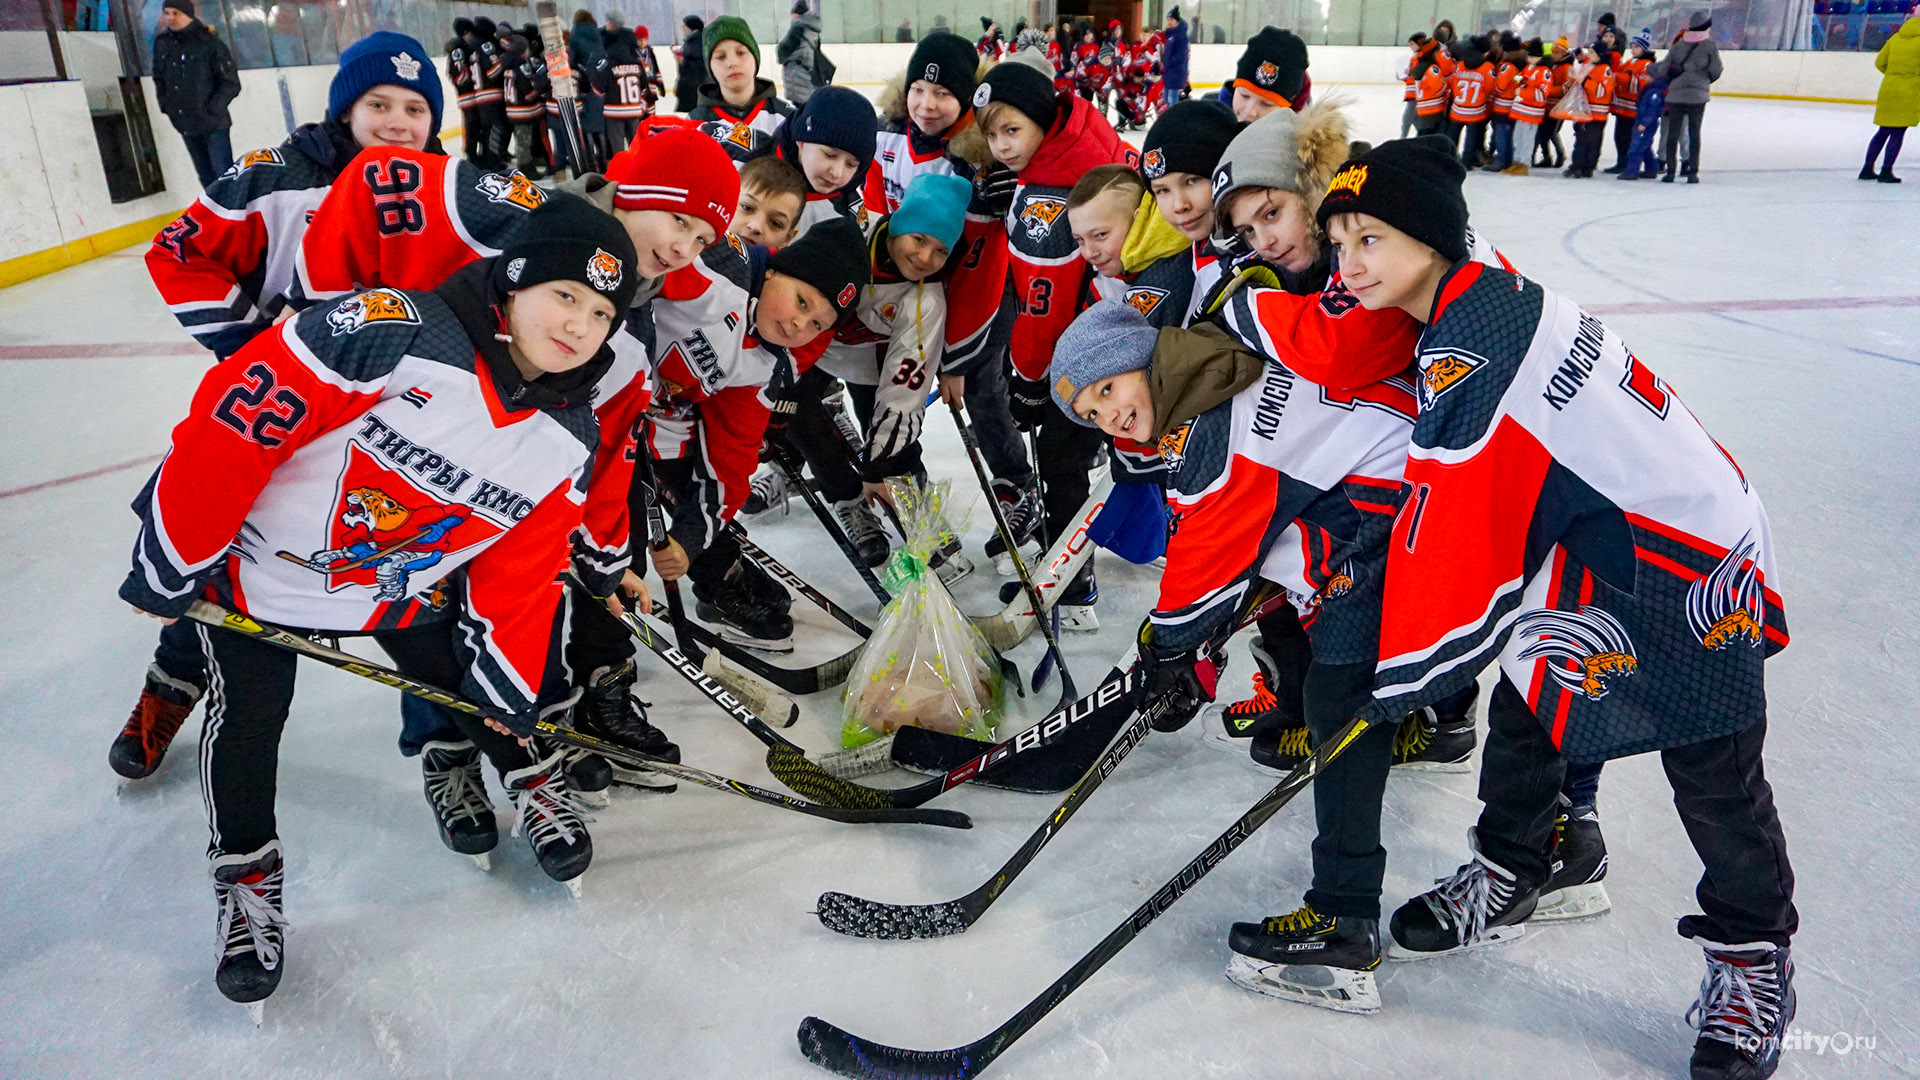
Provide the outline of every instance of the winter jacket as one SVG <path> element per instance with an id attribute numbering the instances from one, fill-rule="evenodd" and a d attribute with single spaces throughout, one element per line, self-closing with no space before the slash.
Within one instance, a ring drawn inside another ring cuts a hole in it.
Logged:
<path id="1" fill-rule="evenodd" d="M 1652 62 L 1643 57 L 1623 60 L 1616 65 L 1614 75 L 1614 95 L 1611 108 L 1613 115 L 1631 117 L 1637 116 L 1639 94 L 1647 81 L 1647 70 Z"/>
<path id="2" fill-rule="evenodd" d="M 1908 19 L 1878 52 L 1874 65 L 1885 74 L 1877 97 L 1874 121 L 1876 125 L 1888 127 L 1912 127 L 1920 124 L 1920 16 Z"/>
<path id="3" fill-rule="evenodd" d="M 708 71 L 702 44 L 703 33 L 699 30 L 695 30 L 685 36 L 677 52 L 677 66 L 675 90 L 677 110 L 682 113 L 689 113 L 697 104 L 701 85 L 707 81 Z"/>
<path id="4" fill-rule="evenodd" d="M 1710 98 L 1710 84 L 1722 76 L 1723 66 L 1716 41 L 1709 39 L 1699 42 L 1682 41 L 1675 44 L 1661 63 L 1663 73 L 1669 85 L 1667 100 L 1669 104 L 1705 104 Z"/>
<path id="5" fill-rule="evenodd" d="M 650 114 L 651 105 L 647 97 L 647 72 L 642 61 L 636 38 L 631 28 L 603 31 L 602 37 L 608 76 L 604 116 L 617 119 L 639 119 Z"/>
<path id="6" fill-rule="evenodd" d="M 720 143 L 738 167 L 746 161 L 769 152 L 786 121 L 798 111 L 793 104 L 776 96 L 774 84 L 769 80 L 756 77 L 754 92 L 746 106 L 737 109 L 725 101 L 716 82 L 707 82 L 699 87 L 698 104 L 687 113 L 687 117 L 698 124 L 701 130 Z"/>
<path id="7" fill-rule="evenodd" d="M 776 58 L 782 63 L 786 97 L 796 105 L 804 104 L 815 88 L 815 74 L 821 39 L 821 23 L 817 14 L 809 12 L 793 18 L 788 31 L 776 48 Z"/>
<path id="8" fill-rule="evenodd" d="M 1163 81 L 1164 86 L 1175 91 L 1187 88 L 1189 65 L 1189 30 L 1187 22 L 1183 20 L 1176 20 L 1175 27 L 1167 31 L 1162 55 Z"/>
<path id="9" fill-rule="evenodd" d="M 203 134 L 232 127 L 228 107 L 242 90 L 232 53 L 210 28 L 196 19 L 181 31 L 164 30 L 155 35 L 152 52 L 153 71 L 159 106 L 177 131 L 186 135 Z"/>

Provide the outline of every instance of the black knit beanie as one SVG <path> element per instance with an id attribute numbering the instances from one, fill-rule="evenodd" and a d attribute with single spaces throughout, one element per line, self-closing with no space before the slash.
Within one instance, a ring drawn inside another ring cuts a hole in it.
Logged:
<path id="1" fill-rule="evenodd" d="M 1244 126 L 1225 104 L 1210 98 L 1193 98 L 1173 105 L 1153 124 L 1142 145 L 1141 173 L 1150 182 L 1174 171 L 1209 177 L 1229 145 Z"/>
<path id="2" fill-rule="evenodd" d="M 623 318 L 639 285 L 635 249 L 620 221 L 578 196 L 560 193 L 547 196 L 546 202 L 528 216 L 514 239 L 493 262 L 493 285 L 503 293 L 554 280 L 580 281 L 609 299 Z"/>
<path id="3" fill-rule="evenodd" d="M 981 81 L 971 101 L 977 111 L 991 103 L 1001 102 L 1011 105 L 1033 120 L 1044 131 L 1050 131 L 1058 116 L 1059 106 L 1053 81 L 1034 67 L 1018 62 L 1008 62 L 995 65 Z"/>
<path id="4" fill-rule="evenodd" d="M 768 257 L 768 268 L 803 281 L 819 290 L 839 314 L 843 314 L 856 303 L 862 290 L 871 281 L 871 268 L 866 240 L 858 225 L 850 218 L 837 216 L 813 225 L 794 243 L 771 253 Z"/>
<path id="5" fill-rule="evenodd" d="M 1300 37 L 1289 31 L 1266 26 L 1249 41 L 1236 69 L 1236 85 L 1244 85 L 1251 91 L 1277 99 L 1289 106 L 1300 95 L 1309 63 L 1307 45 Z"/>
<path id="6" fill-rule="evenodd" d="M 497 25 L 491 18 L 480 16 L 474 19 L 474 29 L 477 36 L 483 40 L 490 40 L 497 34 Z"/>
<path id="7" fill-rule="evenodd" d="M 956 34 L 941 29 L 930 33 L 916 45 L 906 69 L 908 83 L 926 81 L 945 88 L 959 100 L 964 111 L 970 107 L 976 88 L 975 70 L 979 61 L 974 46 Z"/>
<path id="8" fill-rule="evenodd" d="M 1377 218 L 1430 247 L 1451 262 L 1460 262 L 1470 255 L 1467 244 L 1468 210 L 1462 189 L 1466 173 L 1447 137 L 1436 135 L 1385 142 L 1348 161 L 1335 175 L 1316 215 L 1322 230 L 1333 216 L 1358 212 Z"/>

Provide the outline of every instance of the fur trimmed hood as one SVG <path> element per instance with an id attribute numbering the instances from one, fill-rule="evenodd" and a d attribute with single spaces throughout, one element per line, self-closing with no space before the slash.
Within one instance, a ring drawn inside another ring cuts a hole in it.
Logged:
<path id="1" fill-rule="evenodd" d="M 969 102 L 958 123 L 963 129 L 946 140 L 948 152 L 972 165 L 976 170 L 983 172 L 992 166 L 993 161 L 984 136 L 974 122 L 975 114 Z M 907 117 L 905 72 L 891 78 L 884 87 L 877 103 L 883 125 L 890 129 L 922 138 Z M 991 66 L 989 62 L 981 65 L 982 71 Z"/>

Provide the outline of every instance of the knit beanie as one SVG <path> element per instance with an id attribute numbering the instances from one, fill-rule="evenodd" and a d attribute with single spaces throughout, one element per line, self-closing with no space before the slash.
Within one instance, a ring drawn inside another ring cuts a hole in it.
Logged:
<path id="1" fill-rule="evenodd" d="M 930 33 L 917 44 L 906 68 L 908 82 L 925 81 L 945 88 L 961 102 L 963 112 L 970 107 L 976 86 L 975 71 L 979 61 L 974 46 L 959 36 L 948 31 L 937 30 Z"/>
<path id="2" fill-rule="evenodd" d="M 1284 109 L 1276 110 L 1245 126 L 1226 149 L 1212 173 L 1212 191 L 1215 208 L 1214 238 L 1220 241 L 1230 240 L 1235 231 L 1226 214 L 1227 197 L 1238 189 L 1281 189 L 1307 198 L 1309 204 L 1318 191 L 1308 192 L 1304 186 L 1309 183 L 1298 144 L 1299 132 L 1303 122 L 1300 114 Z M 1347 152 L 1344 142 L 1339 153 Z"/>
<path id="3" fill-rule="evenodd" d="M 476 36 L 483 41 L 492 40 L 497 32 L 497 24 L 490 17 L 479 16 L 474 19 L 474 29 Z"/>
<path id="4" fill-rule="evenodd" d="M 1235 87 L 1245 86 L 1250 92 L 1288 108 L 1302 91 L 1309 62 L 1306 43 L 1293 32 L 1266 26 L 1249 41 L 1236 68 Z"/>
<path id="5" fill-rule="evenodd" d="M 579 196 L 556 192 L 528 217 L 514 239 L 495 260 L 491 273 L 494 286 L 505 293 L 554 280 L 579 281 L 611 300 L 619 313 L 627 312 L 638 287 L 637 259 L 631 240 L 619 222 Z"/>
<path id="6" fill-rule="evenodd" d="M 950 174 L 920 173 L 908 183 L 899 207 L 891 214 L 889 229 L 892 235 L 919 233 L 936 238 L 951 251 L 958 241 L 964 224 L 965 213 L 972 195 L 972 185 L 964 179 Z"/>
<path id="7" fill-rule="evenodd" d="M 1174 171 L 1210 177 L 1222 155 L 1244 126 L 1224 103 L 1214 99 L 1197 97 L 1176 104 L 1164 112 L 1149 130 L 1142 145 L 1141 173 L 1150 182 Z"/>
<path id="8" fill-rule="evenodd" d="M 760 58 L 760 48 L 746 20 L 735 15 L 721 15 L 707 23 L 702 33 L 702 49 L 704 57 L 711 68 L 711 55 L 721 43 L 728 40 L 738 41 L 753 55 L 755 62 L 755 72 L 757 77 Z"/>
<path id="9" fill-rule="evenodd" d="M 198 17 L 192 0 L 166 0 L 162 5 L 162 10 L 170 8 L 181 12 L 191 17 Z"/>
<path id="10" fill-rule="evenodd" d="M 683 17 L 682 24 L 691 33 L 702 33 L 705 25 L 703 18 L 696 14 L 690 14 Z"/>
<path id="11" fill-rule="evenodd" d="M 979 111 L 990 103 L 999 102 L 1009 104 L 1033 120 L 1042 131 L 1050 131 L 1059 113 L 1058 99 L 1052 78 L 1026 63 L 1012 61 L 998 64 L 989 70 L 976 89 L 972 101 L 974 108 Z"/>
<path id="12" fill-rule="evenodd" d="M 1712 25 L 1712 19 L 1708 11 L 1694 11 L 1690 17 L 1688 27 L 1689 31 L 1704 31 L 1710 29 Z"/>
<path id="13" fill-rule="evenodd" d="M 1651 51 L 1653 47 L 1651 27 L 1644 27 L 1630 39 L 1630 47 Z"/>
<path id="14" fill-rule="evenodd" d="M 393 85 L 417 92 L 427 100 L 431 114 L 430 136 L 439 132 L 443 104 L 441 80 L 425 48 L 414 37 L 391 31 L 376 31 L 354 43 L 340 54 L 339 68 L 332 80 L 329 91 L 328 112 L 334 119 L 343 119 L 362 95 L 376 86 Z"/>
<path id="15" fill-rule="evenodd" d="M 695 216 L 713 226 L 717 237 L 727 234 L 739 198 L 739 179 L 730 157 L 719 143 L 692 127 L 657 128 L 614 157 L 605 174 L 616 186 L 614 206 L 622 210 L 659 210 Z"/>
<path id="16" fill-rule="evenodd" d="M 1611 27 L 1616 25 L 1616 19 L 1614 13 L 1609 11 L 1602 14 L 1598 20 L 1598 25 L 1604 27 Z"/>
<path id="17" fill-rule="evenodd" d="M 862 182 L 875 154 L 878 123 L 872 103 L 864 95 L 847 87 L 830 85 L 817 89 L 783 128 L 781 142 L 822 144 L 852 154 L 859 162 L 854 182 Z M 800 165 L 796 156 L 793 164 Z"/>
<path id="18" fill-rule="evenodd" d="M 861 229 L 851 218 L 835 216 L 812 226 L 794 243 L 769 253 L 767 263 L 768 269 L 796 278 L 816 288 L 835 309 L 836 314 L 843 314 L 855 304 L 862 290 L 871 280 L 871 269 L 866 241 Z"/>
<path id="19" fill-rule="evenodd" d="M 1119 300 L 1105 300 L 1083 311 L 1059 338 L 1047 373 L 1053 399 L 1062 412 L 1084 427 L 1098 426 L 1073 412 L 1073 397 L 1090 385 L 1119 374 L 1149 368 L 1160 333 L 1135 308 Z"/>
<path id="20" fill-rule="evenodd" d="M 452 19 L 452 32 L 457 37 L 463 37 L 472 33 L 474 29 L 472 19 L 464 16 Z"/>
<path id="21" fill-rule="evenodd" d="M 1315 218 L 1323 229 L 1332 216 L 1360 212 L 1377 218 L 1430 247 L 1451 262 L 1459 262 L 1470 255 L 1467 243 L 1468 211 L 1462 188 L 1466 173 L 1447 137 L 1436 135 L 1384 142 L 1347 162 L 1333 178 Z"/>

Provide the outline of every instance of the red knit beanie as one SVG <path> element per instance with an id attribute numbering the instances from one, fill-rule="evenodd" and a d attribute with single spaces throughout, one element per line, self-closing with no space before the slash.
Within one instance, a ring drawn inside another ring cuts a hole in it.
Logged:
<path id="1" fill-rule="evenodd" d="M 614 157 L 605 174 L 617 187 L 613 204 L 621 210 L 658 210 L 692 215 L 712 225 L 720 237 L 727 233 L 739 199 L 739 176 L 729 156 L 714 139 L 688 127 L 657 129 Z"/>

